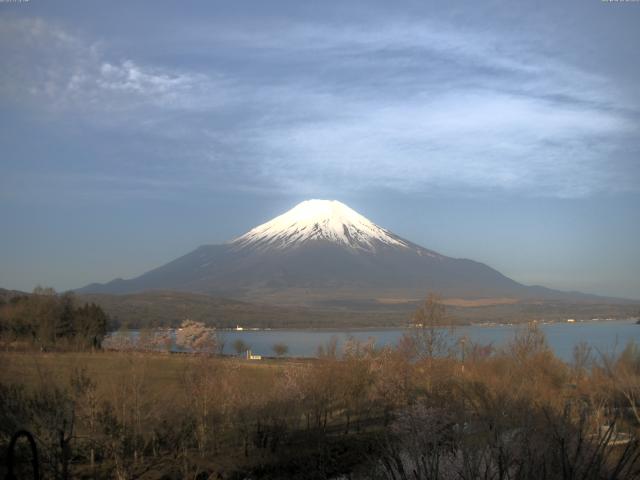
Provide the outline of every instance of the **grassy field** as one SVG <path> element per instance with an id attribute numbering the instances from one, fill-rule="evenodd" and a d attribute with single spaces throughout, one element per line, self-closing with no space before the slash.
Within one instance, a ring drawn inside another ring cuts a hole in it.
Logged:
<path id="1" fill-rule="evenodd" d="M 240 361 L 236 359 L 214 358 L 203 359 L 195 356 L 181 354 L 100 352 L 58 352 L 54 353 L 26 352 L 0 353 L 0 383 L 8 384 L 13 383 L 22 384 L 29 388 L 53 383 L 60 386 L 67 386 L 74 370 L 84 369 L 89 377 L 96 381 L 99 396 L 108 395 L 113 387 L 119 383 L 123 375 L 129 375 L 134 372 L 144 375 L 149 395 L 159 398 L 176 400 L 184 396 L 185 375 L 203 362 L 210 368 L 222 367 L 235 369 L 238 376 L 258 387 L 263 384 L 267 385 L 283 366 L 299 364 L 297 360 L 263 360 L 258 362 Z"/>

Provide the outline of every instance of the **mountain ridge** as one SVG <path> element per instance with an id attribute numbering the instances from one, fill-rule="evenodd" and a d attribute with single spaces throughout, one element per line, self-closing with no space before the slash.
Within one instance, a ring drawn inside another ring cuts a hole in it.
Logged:
<path id="1" fill-rule="evenodd" d="M 76 291 L 80 293 L 122 294 L 154 290 L 171 290 L 265 300 L 276 299 L 280 302 L 305 303 L 312 299 L 374 298 L 399 294 L 403 296 L 421 296 L 430 290 L 446 296 L 468 298 L 507 297 L 521 299 L 537 299 L 600 301 L 605 297 L 574 292 L 564 292 L 539 286 L 525 286 L 482 263 L 469 259 L 448 257 L 407 240 L 376 224 L 340 202 L 325 200 L 307 200 L 278 216 L 223 244 L 201 246 L 189 253 L 129 280 L 119 279 L 103 284 L 93 283 Z"/>

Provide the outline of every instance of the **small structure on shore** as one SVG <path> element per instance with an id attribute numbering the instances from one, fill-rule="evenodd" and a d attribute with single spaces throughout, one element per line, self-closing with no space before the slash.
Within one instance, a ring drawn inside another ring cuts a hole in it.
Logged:
<path id="1" fill-rule="evenodd" d="M 247 350 L 246 353 L 246 359 L 249 360 L 261 360 L 263 356 L 259 355 L 254 355 L 251 350 Z"/>

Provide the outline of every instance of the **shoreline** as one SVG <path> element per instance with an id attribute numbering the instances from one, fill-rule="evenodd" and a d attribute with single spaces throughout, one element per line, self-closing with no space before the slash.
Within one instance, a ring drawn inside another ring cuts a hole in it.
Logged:
<path id="1" fill-rule="evenodd" d="M 407 324 L 403 325 L 379 326 L 356 326 L 334 327 L 283 327 L 263 328 L 259 327 L 223 328 L 209 327 L 218 332 L 227 333 L 282 332 L 323 332 L 327 333 L 362 332 L 388 331 L 399 330 L 409 330 L 420 327 L 414 324 Z M 532 323 L 540 325 L 576 324 L 593 323 L 627 322 L 640 321 L 640 317 L 626 317 L 624 318 L 606 318 L 576 319 L 572 322 L 565 320 L 536 320 L 517 322 L 486 322 L 468 323 L 449 325 L 444 324 L 436 326 L 436 328 L 451 328 L 453 329 L 475 327 L 481 328 L 502 327 L 515 327 L 522 326 Z M 157 331 L 178 331 L 180 327 L 157 327 L 146 330 Z M 120 331 L 131 332 L 139 332 L 146 329 L 133 329 L 113 330 L 107 333 L 108 335 L 116 333 Z"/>

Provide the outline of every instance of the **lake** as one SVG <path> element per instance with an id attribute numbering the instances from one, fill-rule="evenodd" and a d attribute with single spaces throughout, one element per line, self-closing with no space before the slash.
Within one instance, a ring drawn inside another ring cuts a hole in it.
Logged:
<path id="1" fill-rule="evenodd" d="M 239 339 L 246 343 L 256 355 L 274 356 L 272 346 L 276 343 L 284 343 L 289 347 L 289 356 L 304 357 L 314 357 L 319 346 L 327 344 L 333 337 L 337 338 L 339 345 L 351 337 L 364 342 L 372 338 L 376 346 L 396 345 L 398 341 L 410 329 L 324 330 L 222 330 L 217 332 L 225 343 L 224 353 L 233 354 L 233 343 Z M 540 327 L 546 336 L 548 343 L 557 356 L 567 361 L 571 360 L 574 347 L 581 342 L 586 342 L 594 349 L 594 353 L 600 352 L 607 353 L 620 352 L 631 339 L 640 345 L 640 325 L 636 325 L 634 319 L 624 320 L 592 321 L 569 323 L 559 323 L 541 324 Z M 495 347 L 499 347 L 511 340 L 518 331 L 525 327 L 514 325 L 476 325 L 457 327 L 452 335 L 459 338 L 466 337 L 473 342 L 483 344 L 491 344 Z M 175 335 L 172 331 L 169 336 L 174 340 L 171 347 L 175 351 L 181 351 L 175 344 Z M 129 331 L 130 338 L 134 340 L 138 335 L 138 331 Z"/>

